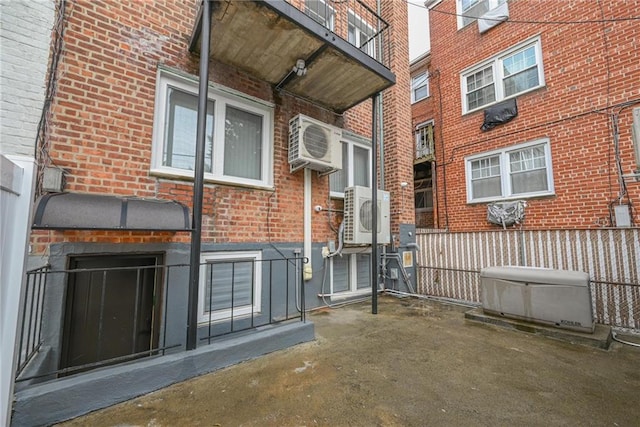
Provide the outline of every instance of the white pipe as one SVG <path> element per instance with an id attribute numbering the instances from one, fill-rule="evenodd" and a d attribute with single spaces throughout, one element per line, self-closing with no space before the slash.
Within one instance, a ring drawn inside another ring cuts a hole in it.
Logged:
<path id="1" fill-rule="evenodd" d="M 303 276 L 305 281 L 308 281 L 312 279 L 312 266 L 311 262 L 312 242 L 312 230 L 311 226 L 312 212 L 312 171 L 306 167 L 304 170 L 304 217 L 304 257 L 308 260 L 306 264 L 304 264 L 303 271 Z"/>

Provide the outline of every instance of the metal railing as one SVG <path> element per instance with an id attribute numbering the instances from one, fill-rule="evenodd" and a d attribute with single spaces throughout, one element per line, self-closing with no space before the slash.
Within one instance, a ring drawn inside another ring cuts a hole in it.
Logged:
<path id="1" fill-rule="evenodd" d="M 380 16 L 376 12 L 373 7 L 360 0 L 285 0 L 296 7 L 340 38 L 356 46 L 368 55 L 384 65 L 388 65 L 390 44 L 385 42 L 385 38 L 389 30 L 389 24 Z"/>
<path id="2" fill-rule="evenodd" d="M 149 356 L 164 355 L 167 350 L 183 347 L 186 336 L 187 309 L 184 303 L 189 268 L 187 264 L 100 268 L 83 268 L 54 271 L 48 266 L 27 272 L 27 289 L 23 304 L 24 308 L 21 323 L 20 345 L 16 382 L 68 375 L 100 367 L 122 363 Z M 203 345 L 215 344 L 215 337 L 253 329 L 290 320 L 306 321 L 304 288 L 302 277 L 304 258 L 220 260 L 201 264 L 200 308 L 198 334 Z M 96 297 L 83 308 L 92 311 L 96 325 L 93 343 L 86 343 L 88 351 L 95 355 L 94 360 L 57 369 L 26 369 L 44 346 L 62 348 L 65 337 L 56 336 L 56 332 L 42 333 L 47 321 L 58 322 L 62 319 L 46 319 L 44 314 L 48 307 L 68 319 L 69 301 L 63 302 L 63 308 L 51 306 L 59 303 L 47 298 L 47 287 L 54 286 L 69 290 L 69 286 L 90 286 L 79 278 L 91 277 Z M 109 286 L 120 286 L 124 274 L 134 277 L 135 301 L 128 301 L 133 310 L 121 310 L 117 313 L 126 330 L 119 331 L 119 337 L 130 337 L 130 350 L 126 354 L 110 355 L 108 346 L 103 346 L 103 339 L 107 334 L 104 329 L 114 300 L 108 303 Z M 148 342 L 138 340 L 141 318 L 140 307 L 145 304 L 154 304 Z M 154 285 L 153 295 L 147 302 L 140 292 L 151 274 Z"/>
<path id="3" fill-rule="evenodd" d="M 40 348 L 42 341 L 43 308 L 46 288 L 46 281 L 50 267 L 48 265 L 27 272 L 26 290 L 22 306 L 22 316 L 20 324 L 17 371 L 19 375 Z"/>

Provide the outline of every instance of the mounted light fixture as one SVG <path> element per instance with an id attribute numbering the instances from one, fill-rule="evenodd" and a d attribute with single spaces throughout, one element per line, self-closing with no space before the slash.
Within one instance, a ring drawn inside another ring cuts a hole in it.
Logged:
<path id="1" fill-rule="evenodd" d="M 305 62 L 303 59 L 298 59 L 292 69 L 293 72 L 297 74 L 297 76 L 304 76 L 307 72 L 307 70 Z"/>

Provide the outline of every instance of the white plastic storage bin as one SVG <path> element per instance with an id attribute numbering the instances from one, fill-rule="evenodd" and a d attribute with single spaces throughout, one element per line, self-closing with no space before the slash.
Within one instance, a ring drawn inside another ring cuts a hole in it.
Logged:
<path id="1" fill-rule="evenodd" d="M 592 333 L 595 327 L 592 310 L 588 274 L 583 272 L 529 267 L 489 267 L 481 270 L 480 278 L 482 305 L 484 311 L 488 313 L 550 325 L 562 328 Z"/>

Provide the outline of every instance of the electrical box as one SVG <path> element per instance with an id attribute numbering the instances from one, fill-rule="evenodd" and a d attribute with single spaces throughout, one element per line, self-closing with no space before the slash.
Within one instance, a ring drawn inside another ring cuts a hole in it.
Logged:
<path id="1" fill-rule="evenodd" d="M 615 221 L 616 227 L 631 227 L 631 218 L 630 213 L 629 206 L 625 204 L 620 205 L 615 205 L 614 208 Z"/>
<path id="2" fill-rule="evenodd" d="M 43 170 L 42 190 L 46 192 L 59 193 L 63 191 L 63 185 L 64 173 L 63 169 L 58 168 L 54 167 L 48 167 Z"/>

